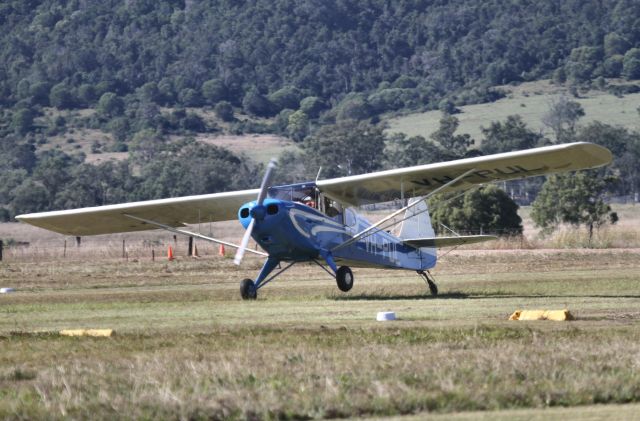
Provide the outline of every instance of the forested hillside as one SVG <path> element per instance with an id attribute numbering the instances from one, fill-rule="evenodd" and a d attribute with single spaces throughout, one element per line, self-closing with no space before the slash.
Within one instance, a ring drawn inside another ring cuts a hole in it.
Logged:
<path id="1" fill-rule="evenodd" d="M 102 93 L 113 92 L 120 96 L 132 94 L 161 105 L 199 106 L 225 100 L 259 114 L 275 113 L 284 108 L 297 108 L 304 97 L 316 96 L 332 103 L 353 92 L 379 93 L 368 101 L 377 110 L 416 105 L 435 105 L 437 100 L 463 87 L 486 87 L 521 80 L 536 80 L 562 68 L 568 79 L 582 81 L 599 76 L 640 78 L 640 33 L 640 3 L 632 0 L 602 1 L 593 0 L 445 1 L 403 0 L 307 0 L 303 1 L 261 0 L 249 1 L 119 0 L 91 1 L 71 0 L 9 0 L 0 5 L 1 42 L 0 61 L 0 101 L 10 106 L 21 100 L 63 108 L 95 106 Z M 483 99 L 482 94 L 475 92 L 468 100 Z"/>
<path id="2" fill-rule="evenodd" d="M 120 184 L 105 174 L 104 189 L 127 194 L 97 194 L 60 202 L 40 168 L 55 162 L 59 168 L 81 168 L 82 156 L 71 157 L 41 148 L 52 138 L 81 127 L 110 135 L 110 145 L 94 143 L 95 151 L 131 151 L 131 159 L 122 165 L 132 177 L 138 177 L 157 160 L 179 162 L 194 146 L 189 140 L 176 143 L 174 138 L 223 131 L 233 133 L 273 132 L 300 142 L 304 151 L 315 150 L 321 133 L 341 133 L 341 122 L 364 121 L 375 124 L 381 114 L 394 111 L 438 109 L 451 114 L 460 105 L 496 100 L 503 93 L 495 85 L 548 78 L 570 86 L 605 85 L 603 78 L 623 78 L 622 93 L 639 89 L 632 81 L 640 78 L 640 3 L 636 1 L 477 0 L 300 0 L 208 1 L 176 0 L 6 0 L 0 3 L 0 170 L 0 206 L 5 206 L 4 218 L 21 211 L 110 202 L 120 199 L 160 197 L 168 194 L 195 193 L 249 185 L 259 168 L 227 153 L 206 146 L 204 154 L 229 163 L 237 174 L 249 174 L 229 183 L 203 183 L 194 187 L 168 177 L 163 187 L 141 188 L 142 178 Z M 381 157 L 377 167 L 400 158 L 396 150 L 402 142 L 387 149 L 392 155 Z M 18 196 L 42 190 L 39 198 L 20 202 Z M 295 167 L 294 157 L 284 161 Z M 432 159 L 448 155 L 430 154 Z"/>

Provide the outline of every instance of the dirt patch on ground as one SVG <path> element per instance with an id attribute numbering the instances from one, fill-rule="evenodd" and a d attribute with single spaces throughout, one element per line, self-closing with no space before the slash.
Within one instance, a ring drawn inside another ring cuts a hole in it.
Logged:
<path id="1" fill-rule="evenodd" d="M 267 134 L 253 134 L 251 135 L 199 135 L 196 139 L 201 142 L 217 146 L 226 148 L 234 152 L 244 152 L 258 148 L 286 147 L 292 144 L 292 142 L 286 138 L 275 135 Z"/>
<path id="2" fill-rule="evenodd" d="M 99 164 L 110 161 L 120 161 L 125 160 L 129 156 L 128 152 L 107 152 L 109 153 L 91 154 L 87 154 L 85 162 L 91 164 Z"/>

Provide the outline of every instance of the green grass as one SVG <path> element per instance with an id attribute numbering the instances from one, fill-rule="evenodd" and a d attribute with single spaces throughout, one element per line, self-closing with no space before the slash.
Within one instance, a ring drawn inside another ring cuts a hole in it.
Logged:
<path id="1" fill-rule="evenodd" d="M 260 261 L 249 258 L 245 269 L 237 270 L 228 259 L 213 258 L 172 262 L 128 262 L 104 260 L 26 263 L 5 261 L 0 267 L 0 284 L 17 288 L 18 292 L 0 296 L 0 418 L 93 418 L 285 419 L 442 414 L 460 418 L 482 416 L 533 418 L 551 414 L 582 417 L 581 405 L 640 403 L 640 303 L 638 291 L 640 250 L 526 251 L 459 251 L 445 256 L 435 273 L 442 295 L 432 299 L 417 276 L 409 272 L 356 270 L 356 284 L 349 294 L 340 293 L 328 276 L 312 265 L 293 268 L 261 291 L 257 302 L 240 301 L 237 280 L 256 274 Z M 521 308 L 569 308 L 578 319 L 573 322 L 507 322 L 510 313 Z M 72 338 L 56 336 L 57 329 L 91 327 L 116 328 L 114 338 Z M 599 413 L 624 416 L 636 406 L 597 406 Z M 395 310 L 400 320 L 387 323 L 375 322 L 376 311 Z"/>
<path id="2" fill-rule="evenodd" d="M 551 135 L 548 129 L 542 122 L 543 117 L 548 111 L 551 100 L 567 92 L 565 88 L 555 88 L 546 81 L 540 81 L 523 84 L 515 88 L 511 87 L 504 87 L 510 90 L 506 97 L 493 103 L 472 105 L 460 107 L 462 112 L 456 115 L 460 122 L 458 133 L 467 133 L 479 143 L 482 138 L 481 127 L 488 127 L 492 121 L 504 121 L 508 115 L 519 114 L 531 130 Z M 620 97 L 606 93 L 595 91 L 591 91 L 578 98 L 571 97 L 571 100 L 579 102 L 585 110 L 585 115 L 579 122 L 583 125 L 595 120 L 612 125 L 618 125 L 637 131 L 640 127 L 640 118 L 637 110 L 640 105 L 640 93 L 627 95 Z M 430 111 L 430 112 L 411 114 L 389 120 L 389 132 L 401 132 L 411 136 L 420 135 L 428 138 L 430 134 L 437 130 L 441 116 L 441 111 Z"/>

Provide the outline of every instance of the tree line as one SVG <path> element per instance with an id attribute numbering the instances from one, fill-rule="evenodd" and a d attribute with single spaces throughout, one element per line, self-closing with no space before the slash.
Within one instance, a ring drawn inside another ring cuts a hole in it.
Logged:
<path id="1" fill-rule="evenodd" d="M 560 98 L 550 109 L 547 123 L 554 128 L 554 136 L 548 138 L 528 128 L 520 116 L 514 115 L 483 128 L 479 147 L 469 135 L 458 133 L 459 122 L 455 115 L 442 114 L 438 129 L 427 138 L 386 132 L 384 124 L 375 124 L 369 121 L 346 120 L 322 126 L 301 141 L 299 150 L 283 152 L 274 184 L 285 184 L 315 179 L 320 169 L 322 178 L 330 178 L 516 150 L 572 141 L 592 142 L 608 147 L 615 156 L 613 164 L 586 176 L 554 176 L 543 186 L 540 178 L 508 183 L 508 191 L 533 190 L 532 197 L 542 188 L 539 199 L 540 211 L 534 211 L 534 218 L 541 227 L 549 229 L 561 222 L 586 224 L 592 231 L 604 222 L 607 216 L 613 223 L 617 219 L 603 201 L 606 194 L 637 194 L 640 190 L 640 133 L 596 122 L 581 126 L 575 124 L 584 113 L 578 103 Z M 8 220 L 21 213 L 86 206 L 251 188 L 259 183 L 263 167 L 225 149 L 198 142 L 192 137 L 171 142 L 150 130 L 139 132 L 131 142 L 128 160 L 93 165 L 83 162 L 82 157 L 68 155 L 55 149 L 36 154 L 34 145 L 12 142 L 11 136 L 6 136 L 0 144 L 0 167 L 3 181 L 0 185 L 0 218 Z M 434 220 L 454 229 L 517 234 L 522 232 L 521 222 L 516 213 L 518 207 L 508 195 L 495 186 L 459 196 L 445 196 L 443 200 L 452 204 L 433 214 Z M 567 201 L 567 191 L 582 191 L 583 205 L 578 209 L 575 201 Z"/>

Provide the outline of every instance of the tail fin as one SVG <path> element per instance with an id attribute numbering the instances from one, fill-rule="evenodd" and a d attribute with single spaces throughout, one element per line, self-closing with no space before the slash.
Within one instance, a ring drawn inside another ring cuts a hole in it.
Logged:
<path id="1" fill-rule="evenodd" d="M 415 198 L 410 200 L 410 204 L 414 203 L 418 201 L 421 202 L 408 209 L 405 213 L 405 219 L 402 224 L 399 237 L 402 239 L 423 238 L 432 238 L 436 236 L 432 227 L 427 205 L 426 201 L 421 198 Z"/>

